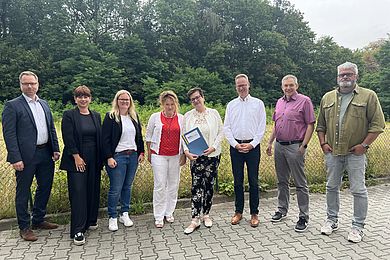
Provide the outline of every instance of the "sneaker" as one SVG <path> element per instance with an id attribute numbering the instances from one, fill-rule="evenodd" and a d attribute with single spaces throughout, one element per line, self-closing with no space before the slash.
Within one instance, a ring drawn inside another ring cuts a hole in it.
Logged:
<path id="1" fill-rule="evenodd" d="M 287 214 L 284 214 L 278 211 L 277 210 L 273 216 L 272 215 L 271 222 L 278 222 L 287 217 Z"/>
<path id="2" fill-rule="evenodd" d="M 203 220 L 205 227 L 210 228 L 212 227 L 213 223 L 209 215 L 204 215 L 203 218 Z"/>
<path id="3" fill-rule="evenodd" d="M 85 244 L 85 238 L 82 232 L 78 232 L 74 237 L 74 239 L 73 240 L 75 245 L 79 246 Z"/>
<path id="4" fill-rule="evenodd" d="M 361 242 L 364 235 L 362 230 L 357 227 L 352 227 L 352 228 L 348 236 L 348 241 L 355 243 L 357 243 Z"/>
<path id="5" fill-rule="evenodd" d="M 166 222 L 171 223 L 173 223 L 175 219 L 174 218 L 171 214 L 170 216 L 165 216 L 165 218 Z"/>
<path id="6" fill-rule="evenodd" d="M 330 236 L 329 235 L 334 231 L 338 230 L 339 226 L 338 228 L 338 223 L 333 221 L 329 219 L 327 219 L 323 227 L 321 227 L 321 234 L 326 235 Z"/>
<path id="7" fill-rule="evenodd" d="M 308 222 L 306 218 L 304 217 L 299 217 L 299 219 L 295 227 L 295 231 L 298 232 L 303 232 L 307 229 L 308 225 Z"/>
<path id="8" fill-rule="evenodd" d="M 118 229 L 117 218 L 109 218 L 109 227 L 108 227 L 110 231 L 117 231 Z"/>
<path id="9" fill-rule="evenodd" d="M 200 227 L 200 219 L 198 218 L 193 218 L 190 225 L 184 230 L 184 233 L 187 235 L 192 233 L 197 229 Z"/>
<path id="10" fill-rule="evenodd" d="M 123 212 L 121 216 L 119 218 L 119 222 L 124 224 L 124 226 L 129 227 L 133 226 L 133 222 L 129 217 L 128 212 Z"/>
<path id="11" fill-rule="evenodd" d="M 164 221 L 162 220 L 155 220 L 155 227 L 158 228 L 163 228 L 164 224 Z"/>
<path id="12" fill-rule="evenodd" d="M 90 230 L 94 230 L 98 229 L 98 224 L 96 223 L 92 224 L 87 228 Z"/>

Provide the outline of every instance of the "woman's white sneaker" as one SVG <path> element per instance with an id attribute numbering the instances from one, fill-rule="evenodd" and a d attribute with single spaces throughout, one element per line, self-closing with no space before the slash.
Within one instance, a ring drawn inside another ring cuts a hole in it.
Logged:
<path id="1" fill-rule="evenodd" d="M 108 227 L 110 231 L 117 231 L 118 229 L 117 218 L 109 218 L 109 227 Z"/>
<path id="2" fill-rule="evenodd" d="M 121 216 L 119 218 L 119 222 L 124 224 L 124 226 L 129 227 L 133 226 L 133 222 L 129 217 L 128 212 L 123 212 Z"/>

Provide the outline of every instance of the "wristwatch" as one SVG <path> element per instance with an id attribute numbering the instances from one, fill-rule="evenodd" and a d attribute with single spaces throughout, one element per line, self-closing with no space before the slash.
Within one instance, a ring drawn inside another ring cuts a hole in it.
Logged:
<path id="1" fill-rule="evenodd" d="M 365 143 L 360 144 L 366 149 L 370 148 L 369 147 L 369 145 Z"/>

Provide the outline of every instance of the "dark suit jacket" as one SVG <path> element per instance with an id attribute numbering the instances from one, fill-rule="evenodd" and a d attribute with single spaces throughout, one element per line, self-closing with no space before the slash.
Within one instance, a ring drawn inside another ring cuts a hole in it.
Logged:
<path id="1" fill-rule="evenodd" d="M 34 118 L 30 108 L 23 95 L 7 102 L 6 103 L 2 115 L 3 134 L 8 154 L 6 160 L 12 164 L 22 160 L 25 165 L 31 163 L 36 149 L 37 135 L 37 130 Z M 51 111 L 47 102 L 39 98 L 39 101 L 45 113 L 46 121 L 46 126 L 47 124 L 49 138 L 48 143 L 52 152 L 59 152 L 59 148 L 58 141 Z"/>
<path id="2" fill-rule="evenodd" d="M 109 113 L 107 113 L 103 121 L 102 132 L 103 155 L 106 163 L 107 163 L 107 159 L 111 158 L 115 155 L 115 150 L 120 140 L 122 133 L 122 122 L 117 123 L 115 120 L 110 118 Z M 138 123 L 132 119 L 133 124 L 136 130 L 135 142 L 136 142 L 138 157 L 142 153 L 144 153 L 144 144 L 142 134 L 142 129 L 140 121 L 137 114 Z"/>
<path id="3" fill-rule="evenodd" d="M 77 107 L 74 109 L 65 111 L 62 118 L 62 123 L 61 127 L 64 146 L 63 154 L 61 159 L 60 168 L 63 170 L 76 172 L 75 162 L 72 154 L 79 154 L 84 159 L 84 154 L 82 148 L 82 138 L 81 125 L 80 120 L 81 116 L 78 108 Z M 96 133 L 97 149 L 97 165 L 98 169 L 102 170 L 101 145 L 101 119 L 100 114 L 94 111 L 90 111 L 95 126 L 97 131 Z"/>

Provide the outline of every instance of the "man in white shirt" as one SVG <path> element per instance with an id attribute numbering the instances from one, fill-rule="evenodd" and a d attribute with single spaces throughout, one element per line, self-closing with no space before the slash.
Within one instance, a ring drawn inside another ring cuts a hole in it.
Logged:
<path id="1" fill-rule="evenodd" d="M 228 103 L 226 110 L 224 128 L 225 135 L 230 145 L 230 153 L 234 180 L 235 202 L 235 213 L 231 220 L 232 225 L 238 224 L 242 218 L 244 203 L 244 163 L 247 167 L 250 194 L 249 199 L 251 219 L 249 224 L 253 227 L 257 227 L 259 223 L 258 217 L 259 195 L 258 178 L 259 174 L 260 154 L 260 143 L 264 135 L 266 124 L 266 114 L 264 104 L 260 99 L 250 96 L 249 92 L 250 84 L 247 75 L 243 74 L 238 74 L 235 78 L 236 90 L 239 96 Z"/>
<path id="2" fill-rule="evenodd" d="M 4 109 L 2 115 L 3 134 L 8 154 L 7 159 L 15 170 L 16 180 L 16 194 L 15 203 L 20 235 L 24 240 L 31 241 L 36 241 L 38 238 L 31 229 L 54 229 L 59 225 L 45 221 L 46 207 L 49 199 L 53 181 L 54 173 L 54 161 L 58 160 L 60 156 L 57 136 L 51 111 L 47 102 L 39 98 L 36 94 L 39 88 L 39 83 L 37 75 L 30 71 L 25 71 L 20 74 L 19 78 L 22 95 L 5 103 Z M 31 219 L 28 210 L 28 202 L 30 195 L 30 189 L 34 176 L 37 181 L 37 185 Z"/>

